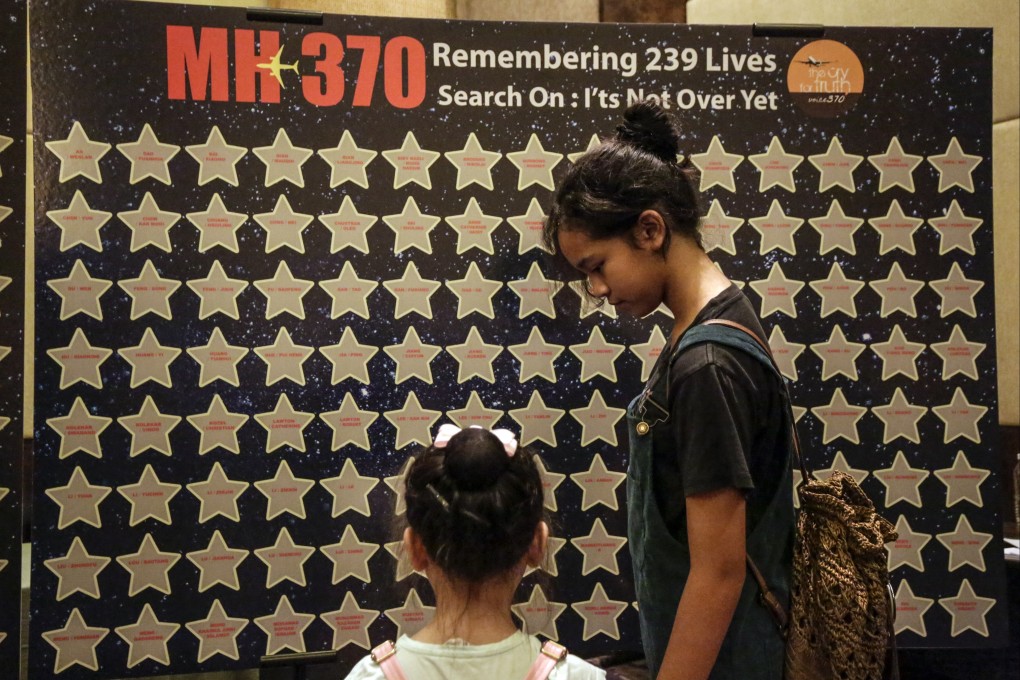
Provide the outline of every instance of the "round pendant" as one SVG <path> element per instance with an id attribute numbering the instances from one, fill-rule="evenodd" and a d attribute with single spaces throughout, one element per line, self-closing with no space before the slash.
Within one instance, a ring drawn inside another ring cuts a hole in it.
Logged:
<path id="1" fill-rule="evenodd" d="M 641 421 L 636 424 L 635 428 L 637 435 L 644 435 L 648 433 L 651 427 L 645 421 Z"/>

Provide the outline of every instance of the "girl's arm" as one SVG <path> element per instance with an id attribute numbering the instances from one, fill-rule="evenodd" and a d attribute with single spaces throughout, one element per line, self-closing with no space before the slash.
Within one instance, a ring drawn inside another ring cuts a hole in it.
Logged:
<path id="1" fill-rule="evenodd" d="M 711 672 L 740 596 L 746 572 L 745 533 L 745 500 L 742 492 L 732 487 L 689 496 L 686 500 L 687 526 L 691 559 L 691 570 L 679 604 L 670 638 L 657 680 L 705 680 Z"/>

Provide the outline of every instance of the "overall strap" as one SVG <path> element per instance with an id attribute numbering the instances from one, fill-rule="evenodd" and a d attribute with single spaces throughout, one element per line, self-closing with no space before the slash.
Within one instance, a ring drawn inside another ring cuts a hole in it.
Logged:
<path id="1" fill-rule="evenodd" d="M 380 668 L 387 680 L 407 680 L 395 655 L 396 651 L 394 643 L 387 640 L 373 649 L 370 654 L 370 657 Z"/>
<path id="2" fill-rule="evenodd" d="M 556 664 L 567 656 L 567 649 L 561 645 L 552 641 L 546 641 L 524 680 L 546 680 L 552 671 Z"/>

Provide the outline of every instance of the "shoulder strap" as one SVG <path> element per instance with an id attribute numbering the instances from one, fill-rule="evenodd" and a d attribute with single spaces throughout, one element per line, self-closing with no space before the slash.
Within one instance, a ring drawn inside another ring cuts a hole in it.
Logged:
<path id="1" fill-rule="evenodd" d="M 393 642 L 387 640 L 373 649 L 370 654 L 370 657 L 380 668 L 387 680 L 406 680 L 404 673 L 396 658 L 396 649 Z"/>
<path id="2" fill-rule="evenodd" d="M 567 656 L 567 649 L 555 642 L 551 641 L 546 641 L 543 645 L 539 654 L 532 665 L 527 675 L 524 680 L 546 680 L 552 671 L 556 664 Z"/>

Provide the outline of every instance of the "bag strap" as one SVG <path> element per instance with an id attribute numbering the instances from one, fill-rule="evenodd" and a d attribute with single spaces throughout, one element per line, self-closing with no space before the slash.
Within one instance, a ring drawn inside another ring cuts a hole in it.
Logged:
<path id="1" fill-rule="evenodd" d="M 539 654 L 531 666 L 527 675 L 524 680 L 546 680 L 552 671 L 556 664 L 567 656 L 567 648 L 552 641 L 546 641 L 543 645 Z"/>
<path id="2" fill-rule="evenodd" d="M 396 651 L 395 644 L 391 641 L 387 640 L 373 649 L 370 654 L 370 657 L 380 668 L 387 680 L 407 680 L 395 655 Z"/>

